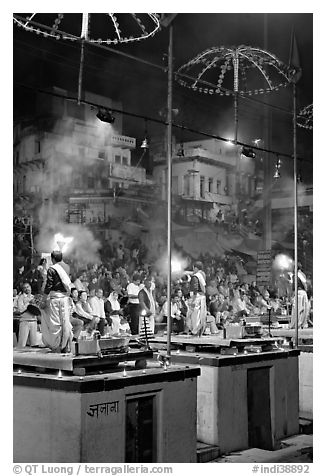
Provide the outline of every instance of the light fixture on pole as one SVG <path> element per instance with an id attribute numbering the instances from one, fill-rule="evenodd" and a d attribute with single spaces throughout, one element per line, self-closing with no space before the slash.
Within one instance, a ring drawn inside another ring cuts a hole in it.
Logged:
<path id="1" fill-rule="evenodd" d="M 275 179 L 277 179 L 281 177 L 280 170 L 281 165 L 281 161 L 278 157 L 276 164 L 275 165 L 275 169 L 273 177 Z"/>
<path id="2" fill-rule="evenodd" d="M 249 158 L 255 158 L 256 156 L 256 154 L 252 148 L 244 147 L 242 147 L 241 151 L 241 155 L 242 155 Z"/>
<path id="3" fill-rule="evenodd" d="M 145 120 L 145 135 L 143 140 L 140 146 L 140 148 L 145 149 L 145 150 L 149 148 L 149 142 L 147 128 L 147 120 Z"/>
<path id="4" fill-rule="evenodd" d="M 107 123 L 114 123 L 115 119 L 116 118 L 112 115 L 111 111 L 104 108 L 100 108 L 97 113 L 96 116 L 100 121 Z"/>

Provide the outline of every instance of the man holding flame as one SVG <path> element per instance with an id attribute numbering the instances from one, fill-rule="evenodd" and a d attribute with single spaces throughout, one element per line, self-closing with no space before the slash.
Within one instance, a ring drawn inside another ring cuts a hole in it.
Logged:
<path id="1" fill-rule="evenodd" d="M 52 251 L 51 256 L 52 266 L 50 266 L 47 272 L 47 279 L 44 292 L 48 297 L 47 304 L 41 315 L 41 322 L 42 338 L 45 345 L 54 351 L 59 352 L 68 352 L 70 349 L 70 345 L 72 338 L 72 327 L 70 321 L 70 312 L 69 299 L 71 284 L 70 279 L 65 269 L 65 265 L 62 261 L 62 251 Z"/>

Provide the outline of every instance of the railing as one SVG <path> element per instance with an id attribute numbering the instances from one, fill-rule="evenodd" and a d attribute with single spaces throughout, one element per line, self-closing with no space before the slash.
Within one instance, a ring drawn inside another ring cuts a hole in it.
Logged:
<path id="1" fill-rule="evenodd" d="M 117 178 L 123 180 L 127 180 L 132 182 L 145 183 L 146 181 L 146 172 L 144 168 L 128 166 L 126 166 L 119 164 L 115 164 L 111 163 L 113 164 L 109 164 L 109 175 L 114 178 Z"/>

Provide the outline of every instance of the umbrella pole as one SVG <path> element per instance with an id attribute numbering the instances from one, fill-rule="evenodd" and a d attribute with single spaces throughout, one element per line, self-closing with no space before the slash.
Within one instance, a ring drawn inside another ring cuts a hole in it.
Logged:
<path id="1" fill-rule="evenodd" d="M 234 140 L 235 144 L 237 144 L 238 136 L 238 91 L 235 91 L 234 94 Z"/>
<path id="2" fill-rule="evenodd" d="M 84 37 L 81 41 L 81 47 L 80 64 L 79 68 L 78 85 L 78 98 L 77 96 L 78 101 L 78 105 L 80 105 L 81 101 L 82 83 L 83 76 L 84 58 L 84 48 L 85 40 Z"/>
<path id="3" fill-rule="evenodd" d="M 234 83 L 233 87 L 234 91 L 234 123 L 235 131 L 234 136 L 235 134 L 234 140 L 235 144 L 237 144 L 238 136 L 238 102 L 239 80 L 239 59 L 238 52 L 237 50 L 234 59 L 233 57 L 234 78 Z"/>
<path id="4" fill-rule="evenodd" d="M 171 237 L 172 215 L 172 90 L 173 68 L 173 58 L 172 54 L 173 36 L 173 26 L 170 24 L 169 31 L 169 41 L 168 64 L 168 92 L 167 107 L 168 111 L 167 116 L 168 121 L 167 132 L 167 196 L 168 220 L 167 253 L 168 266 L 167 277 L 167 359 L 170 360 L 171 352 L 171 334 L 172 330 L 171 315 Z"/>
<path id="5" fill-rule="evenodd" d="M 89 14 L 87 13 L 83 13 L 82 16 L 81 40 L 81 46 L 80 63 L 78 81 L 78 95 L 77 97 L 78 101 L 77 101 L 79 106 L 81 102 L 82 85 L 83 75 L 84 64 L 85 48 L 85 40 L 87 40 L 88 36 L 88 32 Z"/>

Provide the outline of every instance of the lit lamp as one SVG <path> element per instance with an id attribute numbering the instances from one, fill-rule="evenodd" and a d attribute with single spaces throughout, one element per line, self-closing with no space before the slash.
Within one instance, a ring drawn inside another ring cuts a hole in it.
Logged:
<path id="1" fill-rule="evenodd" d="M 149 142 L 147 128 L 147 121 L 145 118 L 145 132 L 144 136 L 145 136 L 140 147 L 141 148 L 145 150 L 149 148 Z"/>
<path id="2" fill-rule="evenodd" d="M 148 149 L 149 147 L 149 142 L 146 136 L 144 139 L 145 140 L 143 140 L 141 145 L 140 148 L 144 149 Z"/>
<path id="3" fill-rule="evenodd" d="M 281 166 L 281 161 L 278 157 L 278 159 L 275 165 L 275 169 L 273 177 L 275 179 L 277 179 L 281 177 L 280 171 L 279 170 Z"/>

